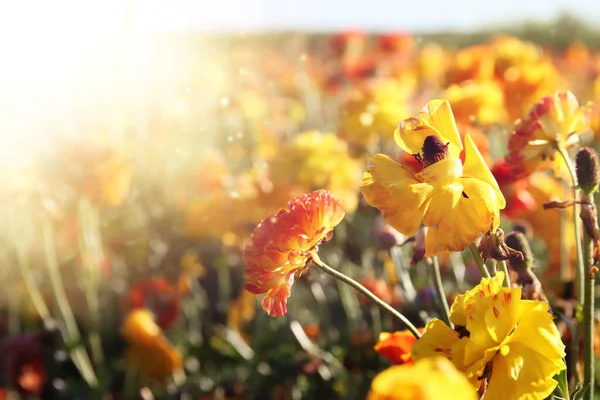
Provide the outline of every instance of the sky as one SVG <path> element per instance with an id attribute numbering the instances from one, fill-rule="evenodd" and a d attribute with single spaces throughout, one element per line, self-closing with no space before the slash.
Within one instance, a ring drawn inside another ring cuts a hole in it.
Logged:
<path id="1" fill-rule="evenodd" d="M 459 30 L 470 30 L 493 24 L 506 24 L 512 21 L 533 20 L 549 20 L 566 11 L 590 21 L 600 20 L 600 1 L 594 0 L 422 0 L 407 1 L 401 0 L 173 0 L 166 9 L 162 0 L 138 1 L 138 22 L 151 24 L 158 14 L 175 25 L 187 25 L 199 30 L 219 31 L 296 30 L 340 30 L 352 27 L 375 31 L 404 30 L 425 32 L 442 29 Z"/>
<path id="2" fill-rule="evenodd" d="M 71 32 L 82 29 L 89 33 L 91 28 L 104 31 L 121 26 L 126 16 L 136 29 L 144 31 L 168 30 L 231 31 L 241 32 L 248 31 L 298 30 L 331 31 L 356 28 L 373 31 L 403 30 L 424 32 L 440 30 L 471 30 L 495 24 L 503 25 L 515 21 L 552 19 L 562 12 L 568 12 L 591 22 L 600 20 L 600 1 L 592 0 L 383 0 L 55 0 L 47 2 L 43 0 L 23 0 L 0 3 L 0 31 L 21 31 L 31 26 L 48 25 L 57 28 L 72 26 Z"/>

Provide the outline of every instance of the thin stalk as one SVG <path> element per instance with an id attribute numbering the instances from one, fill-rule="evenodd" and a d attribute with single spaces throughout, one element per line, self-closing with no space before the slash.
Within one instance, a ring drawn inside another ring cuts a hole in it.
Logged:
<path id="1" fill-rule="evenodd" d="M 88 336 L 92 355 L 96 367 L 102 366 L 104 362 L 103 351 L 100 333 L 100 327 L 101 323 L 100 316 L 99 288 L 100 282 L 100 267 L 103 257 L 103 252 L 100 237 L 100 223 L 97 209 L 84 198 L 80 201 L 79 208 L 79 221 L 81 233 L 79 240 L 79 249 L 85 269 L 88 274 L 88 280 L 85 286 L 85 291 L 89 314 L 89 332 Z"/>
<path id="2" fill-rule="evenodd" d="M 322 271 L 335 278 L 351 286 L 359 292 L 393 315 L 406 325 L 407 327 L 416 338 L 420 338 L 421 335 L 415 326 L 403 315 L 388 304 L 386 303 L 358 282 L 344 274 L 332 268 L 320 260 L 320 259 L 317 253 L 313 251 L 311 254 L 313 261 Z"/>
<path id="3" fill-rule="evenodd" d="M 437 256 L 434 256 L 430 265 L 430 269 L 434 285 L 436 289 L 437 300 L 441 311 L 442 320 L 449 326 L 452 326 L 450 322 L 449 315 L 450 312 L 445 293 L 441 276 L 440 269 L 439 261 Z"/>
<path id="4" fill-rule="evenodd" d="M 498 261 L 498 263 L 500 265 L 500 269 L 503 273 L 504 271 L 504 280 L 503 284 L 504 286 L 509 288 L 511 287 L 510 278 L 509 276 L 507 264 L 505 260 L 502 260 Z"/>
<path id="5" fill-rule="evenodd" d="M 477 246 L 474 242 L 469 245 L 469 248 L 471 252 L 479 270 L 483 278 L 490 278 L 490 275 L 477 248 Z"/>
<path id="6" fill-rule="evenodd" d="M 595 272 L 591 270 L 594 263 L 594 247 L 593 238 L 588 234 L 587 230 L 584 230 L 583 241 L 583 247 L 584 281 L 583 325 L 584 341 L 583 353 L 584 351 L 584 384 L 587 388 L 584 399 L 589 400 L 594 400 L 595 377 L 594 352 L 594 325 L 595 321 L 594 314 L 594 298 Z M 584 192 L 582 195 L 582 202 L 594 203 L 593 195 Z"/>
<path id="7" fill-rule="evenodd" d="M 81 337 L 75 318 L 64 289 L 64 284 L 59 269 L 54 241 L 54 237 L 51 225 L 47 221 L 44 225 L 44 243 L 46 259 L 52 287 L 59 310 L 62 315 L 67 333 L 72 345 L 80 341 Z M 87 352 L 78 345 L 70 351 L 80 364 L 82 376 L 89 385 L 94 388 L 98 385 L 98 381 Z"/>
<path id="8" fill-rule="evenodd" d="M 576 263 L 576 283 L 579 302 L 581 305 L 584 297 L 585 273 L 583 259 L 582 241 L 581 234 L 581 221 L 579 216 L 580 210 L 580 205 L 574 202 L 573 207 L 573 222 L 575 231 L 576 255 L 577 262 Z M 575 168 L 566 150 L 561 146 L 556 146 L 557 150 L 564 160 L 568 168 L 572 181 L 573 198 L 576 202 L 579 197 L 579 192 L 578 183 Z"/>

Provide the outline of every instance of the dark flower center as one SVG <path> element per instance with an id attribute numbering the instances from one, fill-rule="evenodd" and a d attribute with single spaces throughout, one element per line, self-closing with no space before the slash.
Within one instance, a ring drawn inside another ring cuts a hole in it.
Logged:
<path id="1" fill-rule="evenodd" d="M 438 136 L 434 135 L 430 135 L 425 138 L 421 151 L 421 154 L 414 154 L 413 156 L 425 167 L 432 165 L 448 157 L 448 147 L 449 143 L 444 144 L 444 143 Z"/>

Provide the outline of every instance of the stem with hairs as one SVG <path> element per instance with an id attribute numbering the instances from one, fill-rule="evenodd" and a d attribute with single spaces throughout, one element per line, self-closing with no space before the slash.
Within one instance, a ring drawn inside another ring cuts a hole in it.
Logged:
<path id="1" fill-rule="evenodd" d="M 583 319 L 583 331 L 584 343 L 583 347 L 584 357 L 584 387 L 588 387 L 584 399 L 589 400 L 594 400 L 595 377 L 594 340 L 594 327 L 595 329 L 594 307 L 595 293 L 594 295 L 595 281 L 594 250 L 594 239 L 588 234 L 587 230 L 584 230 L 583 239 L 584 286 Z M 594 204 L 593 194 L 582 192 L 582 203 Z"/>
<path id="2" fill-rule="evenodd" d="M 583 305 L 585 278 L 585 274 L 583 260 L 583 256 L 581 232 L 582 228 L 581 221 L 579 216 L 580 206 L 576 201 L 573 206 L 573 221 L 575 232 L 576 256 L 576 284 L 579 302 L 579 303 Z M 564 160 L 568 168 L 572 181 L 573 198 L 575 201 L 579 198 L 580 191 L 578 187 L 577 175 L 573 164 L 566 150 L 561 146 L 556 146 L 556 149 Z"/>
<path id="3" fill-rule="evenodd" d="M 323 262 L 321 260 L 316 252 L 312 250 L 311 254 L 312 260 L 319 269 L 331 276 L 349 285 L 387 311 L 398 319 L 407 326 L 407 327 L 416 338 L 420 338 L 421 335 L 416 327 L 402 314 L 386 303 L 358 282 L 344 274 L 332 268 Z"/>

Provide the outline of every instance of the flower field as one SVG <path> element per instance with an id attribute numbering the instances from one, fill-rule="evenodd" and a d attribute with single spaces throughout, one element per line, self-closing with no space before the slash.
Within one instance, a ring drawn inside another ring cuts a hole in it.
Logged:
<path id="1" fill-rule="evenodd" d="M 26 144 L 28 150 L 2 162 L 0 228 L 3 289 L 0 293 L 0 399 L 264 399 L 472 400 L 594 399 L 600 379 L 600 318 L 596 310 L 595 278 L 600 260 L 600 234 L 596 207 L 600 168 L 600 49 L 575 37 L 552 43 L 500 33 L 454 43 L 405 33 L 368 35 L 358 30 L 326 35 L 291 34 L 245 37 L 170 36 L 125 40 L 115 52 L 104 50 L 86 61 L 103 64 L 78 76 L 72 88 L 59 79 L 32 98 L 30 125 L 38 134 Z"/>

